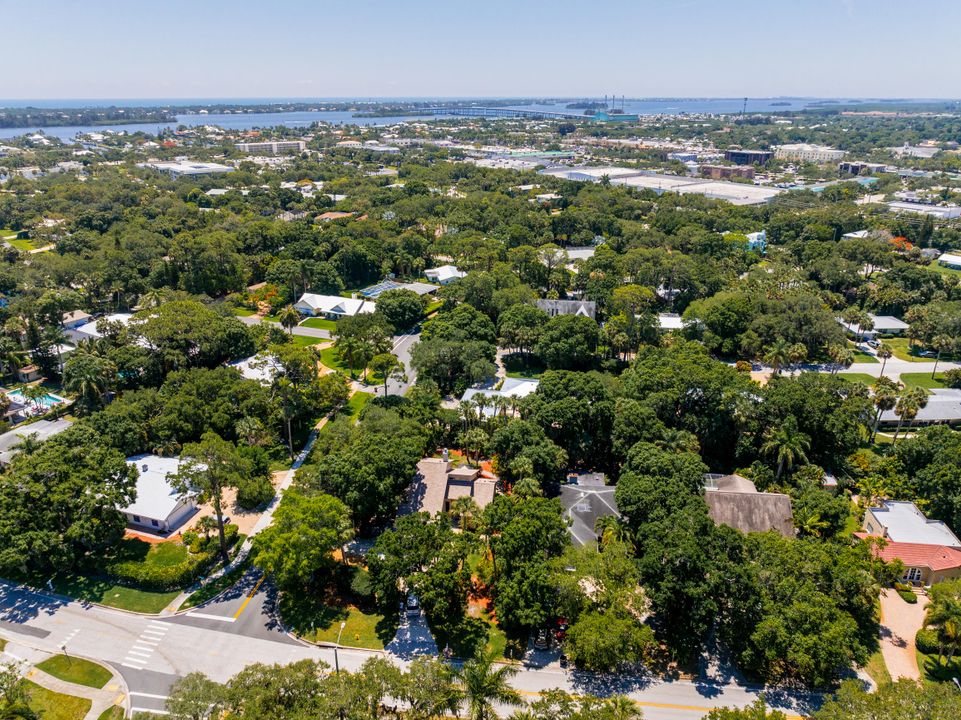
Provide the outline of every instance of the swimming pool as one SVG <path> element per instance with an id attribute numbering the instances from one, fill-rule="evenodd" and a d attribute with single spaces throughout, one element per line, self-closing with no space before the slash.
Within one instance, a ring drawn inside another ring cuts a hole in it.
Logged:
<path id="1" fill-rule="evenodd" d="M 47 393 L 35 401 L 26 398 L 23 394 L 21 390 L 12 390 L 7 393 L 8 398 L 13 402 L 30 407 L 38 405 L 47 410 L 55 406 L 67 402 L 64 398 L 51 393 Z"/>

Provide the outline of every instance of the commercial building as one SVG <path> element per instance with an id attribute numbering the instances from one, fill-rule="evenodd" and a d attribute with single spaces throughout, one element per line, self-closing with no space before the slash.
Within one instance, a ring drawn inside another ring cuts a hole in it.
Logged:
<path id="1" fill-rule="evenodd" d="M 897 213 L 908 213 L 926 215 L 932 216 L 936 219 L 944 220 L 953 219 L 961 217 L 961 206 L 953 205 L 930 205 L 921 203 L 896 201 L 887 203 L 890 211 Z"/>
<path id="2" fill-rule="evenodd" d="M 738 165 L 763 165 L 770 161 L 774 155 L 773 151 L 755 150 L 730 149 L 724 152 L 725 159 Z"/>
<path id="3" fill-rule="evenodd" d="M 826 146 L 822 146 L 803 143 L 797 144 L 787 144 L 776 147 L 774 153 L 776 159 L 790 161 L 815 163 L 819 164 L 841 161 L 847 152 Z"/>
<path id="4" fill-rule="evenodd" d="M 168 174 L 172 178 L 218 174 L 232 172 L 233 168 L 222 164 L 209 162 L 191 161 L 183 158 L 172 161 L 151 161 L 143 163 L 138 163 L 138 167 L 148 168 Z"/>
<path id="5" fill-rule="evenodd" d="M 281 141 L 269 141 L 237 143 L 236 148 L 240 151 L 256 155 L 277 155 L 294 152 L 303 152 L 306 148 L 306 143 L 301 140 L 285 140 Z"/>
<path id="6" fill-rule="evenodd" d="M 699 165 L 699 171 L 702 176 L 714 179 L 742 178 L 749 179 L 753 179 L 755 175 L 755 170 L 753 166 L 747 165 L 740 166 L 736 165 Z"/>
<path id="7" fill-rule="evenodd" d="M 174 531 L 198 509 L 192 493 L 181 494 L 173 485 L 173 479 L 179 471 L 180 457 L 165 457 L 146 454 L 128 458 L 127 463 L 136 468 L 138 475 L 135 502 L 119 510 L 126 515 L 129 524 L 137 528 L 143 528 L 153 533 L 168 534 Z"/>
<path id="8" fill-rule="evenodd" d="M 339 319 L 340 317 L 351 316 L 364 313 L 373 313 L 375 309 L 375 303 L 357 298 L 346 298 L 339 296 L 331 296 L 306 293 L 292 306 L 303 315 L 327 317 L 329 319 Z"/>
<path id="9" fill-rule="evenodd" d="M 838 164 L 838 170 L 840 174 L 848 174 L 856 176 L 873 174 L 885 172 L 887 168 L 885 164 L 851 161 L 843 161 Z"/>

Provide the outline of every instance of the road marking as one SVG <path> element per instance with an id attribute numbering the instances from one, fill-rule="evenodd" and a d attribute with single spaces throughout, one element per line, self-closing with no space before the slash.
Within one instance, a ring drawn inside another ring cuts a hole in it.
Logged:
<path id="1" fill-rule="evenodd" d="M 159 710 L 151 708 L 132 707 L 131 710 L 132 713 L 142 712 L 155 715 L 170 715 L 169 711 L 163 710 Z"/>
<path id="2" fill-rule="evenodd" d="M 145 640 L 141 638 L 136 641 L 142 644 L 145 645 L 159 646 L 159 641 L 147 640 Z"/>
<path id="3" fill-rule="evenodd" d="M 192 612 L 188 612 L 187 615 L 189 617 L 221 621 L 231 623 L 235 622 L 236 617 L 229 617 L 200 613 Z"/>
<path id="4" fill-rule="evenodd" d="M 151 621 L 147 626 L 152 627 L 166 631 L 169 629 L 169 625 L 165 623 L 155 622 L 157 621 Z"/>
<path id="5" fill-rule="evenodd" d="M 709 712 L 717 707 L 715 706 L 701 706 L 651 702 L 630 699 L 637 705 L 641 707 L 648 707 L 662 709 L 669 709 L 702 712 Z M 517 690 L 522 695 L 540 697 L 543 693 L 536 691 Z M 788 714 L 784 716 L 790 720 L 804 720 L 803 716 Z M 580 699 L 585 696 L 572 695 L 572 699 Z"/>
<path id="6" fill-rule="evenodd" d="M 146 636 L 153 640 L 158 640 L 158 641 L 163 639 L 165 634 L 157 632 L 158 631 L 144 630 L 140 637 Z"/>
<path id="7" fill-rule="evenodd" d="M 248 595 L 234 616 L 234 619 L 237 619 L 242 613 L 245 609 L 252 598 L 256 593 L 264 580 L 265 576 L 262 575 L 252 590 Z"/>
<path id="8" fill-rule="evenodd" d="M 127 662 L 122 662 L 121 664 L 122 666 L 134 669 L 140 670 L 144 669 L 143 667 L 146 663 L 141 664 L 143 665 L 138 665 L 130 664 Z"/>
<path id="9" fill-rule="evenodd" d="M 148 698 L 155 699 L 160 699 L 165 700 L 169 698 L 169 696 L 139 692 L 131 691 L 128 694 L 131 696 L 135 696 Z"/>
<path id="10" fill-rule="evenodd" d="M 131 647 L 134 650 L 145 652 L 149 655 L 153 653 L 155 648 L 150 647 L 146 647 L 138 644 Z"/>

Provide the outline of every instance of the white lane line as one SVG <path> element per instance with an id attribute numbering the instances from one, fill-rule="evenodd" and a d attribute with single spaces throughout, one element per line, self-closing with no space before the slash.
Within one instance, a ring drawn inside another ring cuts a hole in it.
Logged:
<path id="1" fill-rule="evenodd" d="M 131 649 L 145 652 L 151 655 L 156 649 L 151 647 L 146 647 L 139 644 L 134 644 Z"/>
<path id="2" fill-rule="evenodd" d="M 169 711 L 163 710 L 159 710 L 150 708 L 146 708 L 132 707 L 131 710 L 132 713 L 136 713 L 141 712 L 156 715 L 170 715 Z"/>
<path id="3" fill-rule="evenodd" d="M 156 622 L 149 622 L 148 627 L 159 629 L 163 629 L 161 630 L 166 631 L 170 628 L 169 624 Z"/>
<path id="4" fill-rule="evenodd" d="M 149 698 L 154 699 L 160 699 L 165 700 L 169 698 L 169 696 L 139 692 L 131 691 L 127 695 Z"/>
<path id="5" fill-rule="evenodd" d="M 139 664 L 141 665 L 129 664 L 128 662 L 125 662 L 121 663 L 122 666 L 134 669 L 140 670 L 144 669 L 144 665 L 147 663 Z"/>
<path id="6" fill-rule="evenodd" d="M 144 645 L 159 646 L 160 643 L 155 641 L 150 640 L 146 640 L 141 638 L 136 641 L 136 642 L 141 644 Z"/>
<path id="7" fill-rule="evenodd" d="M 160 633 L 156 633 L 151 631 L 144 631 L 141 635 L 141 637 L 145 637 L 149 639 L 156 640 L 161 640 L 164 638 L 164 634 Z"/>
<path id="8" fill-rule="evenodd" d="M 235 622 L 236 618 L 231 617 L 220 616 L 209 614 L 191 612 L 186 614 L 188 617 L 192 617 L 204 619 L 214 620 L 231 623 Z"/>
<path id="9" fill-rule="evenodd" d="M 127 655 L 128 657 L 133 656 L 137 656 L 149 659 L 152 655 L 152 651 L 144 652 L 136 650 L 129 650 Z"/>

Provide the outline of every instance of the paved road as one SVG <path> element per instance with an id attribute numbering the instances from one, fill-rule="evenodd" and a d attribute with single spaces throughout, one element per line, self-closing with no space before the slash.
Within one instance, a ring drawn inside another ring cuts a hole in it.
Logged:
<path id="1" fill-rule="evenodd" d="M 252 662 L 285 664 L 303 659 L 320 659 L 333 666 L 333 649 L 306 645 L 292 639 L 277 628 L 272 613 L 272 590 L 252 574 L 236 592 L 212 605 L 185 615 L 161 618 L 144 617 L 70 601 L 0 582 L 0 634 L 21 644 L 56 653 L 65 640 L 70 653 L 110 663 L 121 672 L 130 690 L 132 708 L 161 710 L 171 683 L 178 677 L 197 670 L 222 683 Z M 529 698 L 546 689 L 560 687 L 577 694 L 624 692 L 642 704 L 646 718 L 688 720 L 701 717 L 712 708 L 724 705 L 745 706 L 757 697 L 759 689 L 735 685 L 660 680 L 641 675 L 616 677 L 564 671 L 555 666 L 539 667 L 527 667 L 513 680 L 516 687 Z M 795 714 L 805 711 L 809 698 L 768 691 L 767 697 L 775 706 Z M 354 671 L 367 659 L 379 652 L 345 649 L 339 651 L 340 667 Z M 401 666 L 406 661 L 390 656 Z"/>
<path id="2" fill-rule="evenodd" d="M 394 336 L 392 351 L 404 366 L 406 379 L 401 381 L 389 379 L 387 385 L 387 392 L 391 395 L 403 395 L 416 380 L 416 372 L 411 364 L 411 350 L 420 340 L 420 332 L 410 334 Z M 384 385 L 371 386 L 357 382 L 357 389 L 383 396 L 384 392 Z"/>

